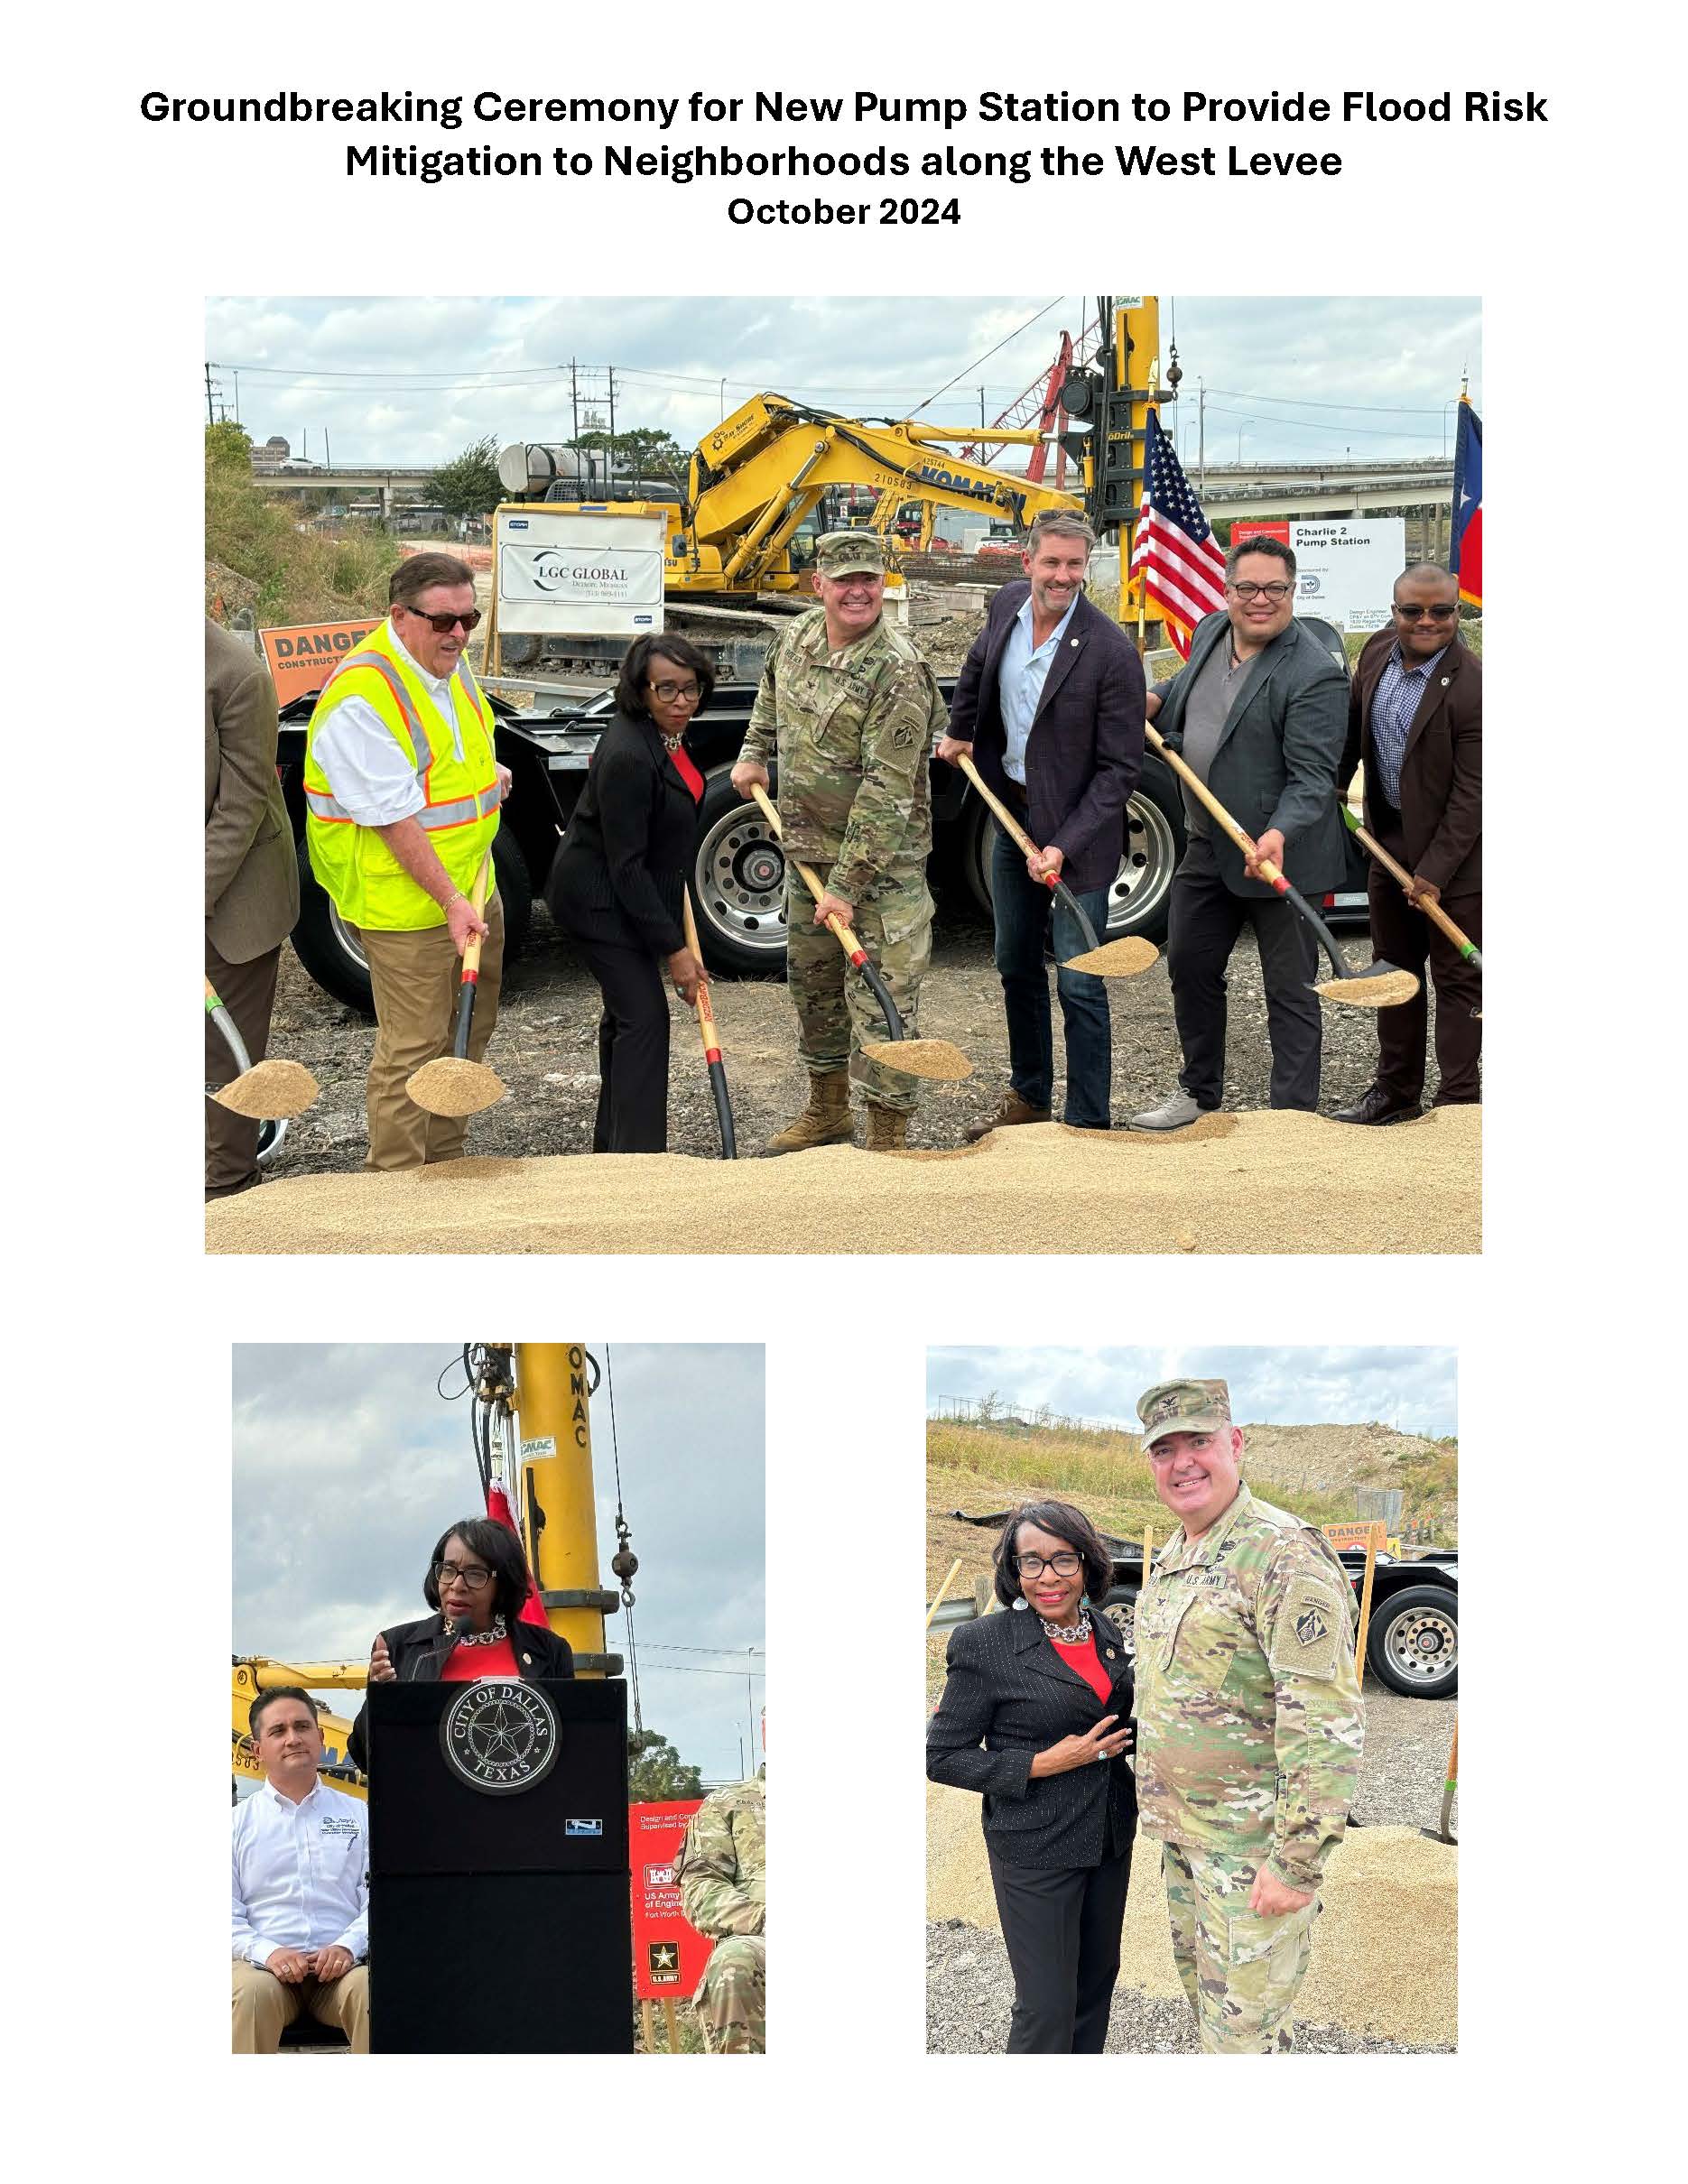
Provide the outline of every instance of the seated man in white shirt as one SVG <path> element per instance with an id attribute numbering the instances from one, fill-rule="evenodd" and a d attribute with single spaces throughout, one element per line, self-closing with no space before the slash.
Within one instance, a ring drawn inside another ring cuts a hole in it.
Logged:
<path id="1" fill-rule="evenodd" d="M 274 2053 L 283 2029 L 303 2012 L 345 2032 L 353 2052 L 367 2053 L 367 1812 L 365 1804 L 318 1779 L 324 1746 L 314 1705 L 303 1689 L 286 1688 L 264 1692 L 250 1708 L 249 1726 L 266 1783 L 235 1809 L 233 1838 L 233 2052 Z"/>

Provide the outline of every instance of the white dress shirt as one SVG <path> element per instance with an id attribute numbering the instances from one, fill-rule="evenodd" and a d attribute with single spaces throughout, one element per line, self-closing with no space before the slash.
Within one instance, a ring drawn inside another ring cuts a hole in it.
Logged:
<path id="1" fill-rule="evenodd" d="M 263 1967 L 277 1948 L 310 1952 L 337 1944 L 360 1962 L 367 1954 L 368 1846 L 366 1805 L 321 1781 L 298 1804 L 266 1782 L 235 1809 L 233 1828 L 233 1957 Z"/>
<path id="2" fill-rule="evenodd" d="M 1039 646 L 1033 643 L 1033 606 L 1030 594 L 1016 613 L 1001 656 L 998 672 L 998 704 L 1006 738 L 1004 770 L 1011 779 L 1025 784 L 1025 750 L 1049 668 L 1068 629 L 1080 596 L 1076 591 L 1071 604 L 1049 636 Z"/>
<path id="3" fill-rule="evenodd" d="M 427 803 L 423 790 L 400 745 L 367 699 L 348 696 L 329 713 L 312 742 L 313 757 L 329 781 L 334 797 L 358 824 L 371 828 L 390 825 L 422 811 Z M 384 633 L 421 680 L 443 733 L 434 748 L 449 739 L 460 763 L 465 754 L 451 692 L 451 679 L 432 677 L 403 646 L 388 617 Z"/>

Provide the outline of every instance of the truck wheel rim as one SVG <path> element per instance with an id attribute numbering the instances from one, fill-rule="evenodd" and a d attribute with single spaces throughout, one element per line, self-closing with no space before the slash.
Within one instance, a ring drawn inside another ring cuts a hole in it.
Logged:
<path id="1" fill-rule="evenodd" d="M 1432 1611 L 1421 1611 L 1404 1617 L 1389 1629 L 1387 1651 L 1391 1662 L 1404 1676 L 1418 1682 L 1442 1681 L 1457 1668 L 1457 1629 L 1443 1616 Z"/>
<path id="2" fill-rule="evenodd" d="M 355 930 L 343 921 L 338 908 L 329 902 L 329 921 L 334 938 L 339 948 L 359 969 L 366 973 L 368 969 L 367 959 Z"/>
<path id="3" fill-rule="evenodd" d="M 695 868 L 700 914 L 718 935 L 743 948 L 773 956 L 784 952 L 786 942 L 784 902 L 785 866 L 783 851 L 760 814 L 751 808 L 747 816 L 729 813 L 710 828 L 698 852 Z"/>
<path id="4" fill-rule="evenodd" d="M 1128 804 L 1127 844 L 1118 873 L 1110 889 L 1107 933 L 1117 938 L 1124 930 L 1138 929 L 1159 913 L 1169 892 L 1178 857 L 1172 826 L 1159 806 L 1147 797 L 1135 793 Z"/>

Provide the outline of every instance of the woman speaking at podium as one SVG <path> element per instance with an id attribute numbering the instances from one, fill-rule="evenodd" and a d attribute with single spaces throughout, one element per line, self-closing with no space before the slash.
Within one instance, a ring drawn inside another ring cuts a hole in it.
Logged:
<path id="1" fill-rule="evenodd" d="M 472 1681 L 491 1679 L 531 1680 L 569 1679 L 573 1673 L 571 1648 L 545 1625 L 519 1620 L 528 1592 L 528 1573 L 520 1541 L 505 1525 L 487 1518 L 469 1518 L 455 1522 L 433 1550 L 422 1589 L 432 1615 L 379 1633 L 372 1649 L 368 1681 L 405 1680 Z M 368 1772 L 365 1703 L 348 1738 L 348 1754 L 361 1771 Z"/>

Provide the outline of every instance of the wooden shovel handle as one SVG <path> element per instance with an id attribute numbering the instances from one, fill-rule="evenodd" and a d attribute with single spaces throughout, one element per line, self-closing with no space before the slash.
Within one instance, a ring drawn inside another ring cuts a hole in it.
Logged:
<path id="1" fill-rule="evenodd" d="M 697 991 L 696 1008 L 706 1056 L 719 1052 L 719 1042 L 710 1002 L 708 975 L 700 975 Z M 698 963 L 701 974 L 703 960 L 689 888 L 682 884 L 682 917 L 687 947 Z"/>
<path id="2" fill-rule="evenodd" d="M 491 867 L 491 854 L 488 850 L 478 873 L 469 899 L 478 918 L 484 915 Z M 483 937 L 478 933 L 471 936 L 466 945 L 461 961 L 461 979 L 468 982 L 478 978 Z"/>
<path id="3" fill-rule="evenodd" d="M 1194 794 L 1247 858 L 1254 858 L 1257 853 L 1254 840 L 1234 819 L 1181 755 L 1169 748 L 1151 722 L 1145 724 L 1145 738 Z M 1257 866 L 1259 875 L 1281 893 L 1288 886 L 1281 872 L 1270 859 L 1260 859 Z"/>
<path id="4" fill-rule="evenodd" d="M 1349 823 L 1355 837 L 1370 856 L 1405 889 L 1410 887 L 1414 877 L 1363 828 L 1350 819 Z M 1414 903 L 1461 952 L 1472 950 L 1474 946 L 1461 930 L 1442 909 L 1440 903 L 1420 899 Z"/>
<path id="5" fill-rule="evenodd" d="M 1034 845 L 1006 807 L 998 800 L 983 781 L 969 755 L 964 753 L 958 754 L 957 763 L 960 769 L 1025 856 L 1029 857 L 1036 853 Z M 1052 875 L 1048 882 L 1053 890 L 1054 882 Z"/>
<path id="6" fill-rule="evenodd" d="M 853 930 L 835 914 L 829 913 L 826 923 L 849 958 L 854 962 L 864 953 Z M 783 832 L 777 810 L 759 783 L 752 783 L 752 795 L 778 838 L 783 840 Z M 818 906 L 825 892 L 818 877 L 809 866 L 793 857 L 792 861 Z"/>

